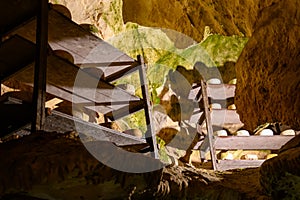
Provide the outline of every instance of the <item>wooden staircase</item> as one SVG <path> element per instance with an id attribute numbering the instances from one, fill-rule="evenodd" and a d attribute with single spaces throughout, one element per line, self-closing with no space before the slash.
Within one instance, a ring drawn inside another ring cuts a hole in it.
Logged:
<path id="1" fill-rule="evenodd" d="M 108 120 L 112 121 L 131 114 L 139 110 L 144 110 L 147 127 L 146 140 L 153 157 L 158 158 L 157 146 L 153 126 L 152 128 L 151 108 L 146 77 L 146 65 L 141 57 L 134 59 L 105 42 L 84 29 L 62 14 L 53 9 L 51 4 L 49 4 L 48 19 L 48 46 L 42 48 L 48 48 L 47 65 L 47 73 L 46 92 L 69 102 L 72 102 L 73 106 L 80 106 L 86 109 L 102 113 Z M 1 82 L 9 80 L 10 84 L 26 88 L 30 88 L 34 87 L 34 59 L 36 48 L 36 33 L 37 23 L 36 11 L 32 13 L 32 6 L 36 8 L 31 1 L 23 0 L 21 8 L 10 12 L 3 12 L 7 14 L 1 18 L 1 27 L 2 43 L 0 47 L 0 78 Z M 142 98 L 130 94 L 126 91 L 109 83 L 136 71 L 139 72 L 142 94 Z M 14 0 L 0 9 L 2 11 L 8 8 L 17 9 L 13 6 Z M 86 87 L 86 82 L 82 81 L 76 82 L 80 77 L 95 85 Z M 61 57 L 61 51 L 68 55 L 72 58 Z M 11 17 L 12 13 L 20 13 L 15 19 Z M 128 135 L 121 133 L 117 135 L 123 135 L 125 139 Z M 137 138 L 136 140 L 139 144 L 141 140 Z M 98 125 L 99 130 L 104 128 Z M 7 24 L 5 18 L 9 19 Z"/>
<path id="2" fill-rule="evenodd" d="M 277 151 L 287 142 L 295 136 L 283 136 L 279 135 L 269 136 L 260 136 L 256 135 L 246 136 L 218 136 L 214 135 L 214 127 L 223 127 L 232 124 L 242 124 L 236 111 L 237 110 L 228 110 L 227 108 L 215 109 L 211 108 L 210 103 L 216 101 L 221 100 L 226 101 L 226 99 L 233 98 L 234 96 L 236 86 L 233 84 L 215 84 L 217 85 L 208 84 L 202 79 L 200 84 L 194 86 L 190 94 L 190 98 L 192 98 L 199 103 L 199 107 L 195 109 L 194 114 L 191 118 L 190 122 L 197 122 L 197 129 L 199 134 L 203 135 L 202 131 L 204 128 L 204 124 L 207 133 L 203 141 L 196 144 L 194 148 L 200 150 L 200 154 L 201 160 L 205 160 L 205 153 L 209 150 L 213 169 L 221 171 L 225 170 L 255 167 L 259 167 L 265 160 L 223 160 L 217 157 L 217 151 L 240 150 L 268 150 Z"/>

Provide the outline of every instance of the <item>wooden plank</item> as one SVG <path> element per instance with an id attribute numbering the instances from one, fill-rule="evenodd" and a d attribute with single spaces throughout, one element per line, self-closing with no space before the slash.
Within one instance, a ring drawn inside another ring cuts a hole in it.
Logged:
<path id="1" fill-rule="evenodd" d="M 48 29 L 48 0 L 39 0 L 39 7 L 37 15 L 36 44 L 36 54 L 34 74 L 34 78 L 33 101 L 33 119 L 31 129 L 32 132 L 36 132 L 38 130 L 42 130 L 45 120 L 45 110 L 46 88 L 46 81 L 47 61 Z"/>
<path id="2" fill-rule="evenodd" d="M 61 14 L 53 9 L 49 11 L 49 44 L 53 50 L 63 50 L 69 53 L 73 58 L 76 65 L 80 67 L 81 66 L 85 68 L 93 63 L 94 67 L 109 67 L 111 63 L 119 63 L 123 65 L 124 62 L 134 62 L 134 59 L 133 59 L 127 55 L 106 42 L 95 36 L 91 33 L 87 31 L 80 26 Z M 31 41 L 35 42 L 34 34 L 35 26 L 35 19 L 29 23 L 15 31 L 14 33 L 21 35 Z M 104 66 L 103 63 L 107 63 L 107 66 Z"/>
<path id="3" fill-rule="evenodd" d="M 47 80 L 47 87 L 46 91 L 51 94 L 58 97 L 77 104 L 86 104 L 89 109 L 93 108 L 97 111 L 105 114 L 113 110 L 117 110 L 123 107 L 128 106 L 130 101 L 139 101 L 140 99 L 119 88 L 105 82 L 92 77 L 84 72 L 78 72 L 79 68 L 57 57 L 57 56 L 52 55 L 48 57 Z M 13 78 L 13 79 L 23 83 L 32 87 L 33 83 L 33 68 L 32 64 L 29 68 L 20 73 L 17 73 Z M 74 83 L 77 79 L 79 82 L 74 89 Z M 80 79 L 83 81 L 79 81 L 78 79 Z"/>
<path id="4" fill-rule="evenodd" d="M 64 133 L 65 132 L 75 130 L 80 133 L 79 134 L 84 143 L 86 137 L 91 137 L 98 141 L 109 141 L 119 146 L 128 145 L 141 144 L 145 144 L 147 140 L 139 138 L 110 129 L 102 126 L 87 122 L 59 112 L 53 111 L 52 115 L 48 116 L 46 119 L 45 130 L 50 132 L 52 131 L 56 131 Z M 63 121 L 64 126 L 60 126 Z"/>
<path id="5" fill-rule="evenodd" d="M 211 113 L 211 121 L 212 125 L 219 126 L 223 126 L 227 124 L 242 124 L 242 123 L 236 110 L 219 109 L 215 109 L 210 111 Z M 203 112 L 200 108 L 196 108 L 193 113 L 193 114 L 190 118 L 189 122 L 192 123 L 197 123 L 197 122 L 202 114 L 203 114 Z"/>
<path id="6" fill-rule="evenodd" d="M 130 114 L 138 111 L 144 108 L 145 107 L 144 102 L 145 101 L 138 101 L 136 102 L 132 102 L 128 104 L 128 106 L 117 109 L 114 106 L 114 109 L 110 112 L 106 114 L 105 113 L 105 118 L 106 117 L 112 121 L 118 120 L 119 119 Z"/>
<path id="7" fill-rule="evenodd" d="M 205 118 L 207 130 L 207 135 L 209 143 L 209 146 L 211 157 L 213 168 L 215 170 L 217 170 L 217 167 L 216 160 L 217 162 L 215 150 L 213 142 L 213 131 L 212 127 L 211 116 L 209 110 L 208 111 L 209 106 L 208 101 L 207 90 L 206 85 L 202 79 L 201 81 L 202 95 L 203 99 L 204 109 Z M 200 124 L 199 124 L 200 126 L 202 125 Z"/>
<path id="8" fill-rule="evenodd" d="M 216 137 L 215 146 L 216 149 L 221 150 L 238 150 L 236 149 L 245 150 L 276 150 L 280 149 L 283 145 L 293 138 L 295 136 L 287 136 L 276 135 L 272 136 L 252 136 L 244 137 L 240 136 L 240 137 L 236 136 L 220 137 Z"/>
<path id="9" fill-rule="evenodd" d="M 132 73 L 137 70 L 138 70 L 138 67 L 136 67 L 140 64 L 136 61 L 129 66 L 119 66 L 116 68 L 115 66 L 114 68 L 110 67 L 105 68 L 104 74 L 105 74 L 104 80 L 108 81 L 109 82 L 114 81 L 127 75 Z"/>
<path id="10" fill-rule="evenodd" d="M 84 140 L 85 137 L 92 137 L 98 141 L 109 141 L 114 143 L 119 146 L 130 145 L 137 145 L 146 144 L 146 139 L 139 138 L 126 134 L 98 125 L 81 120 L 60 112 L 53 110 L 51 115 L 46 117 L 44 129 L 46 131 L 51 132 L 53 131 L 63 133 L 74 130 L 79 132 L 81 134 L 81 138 Z M 5 101 L 0 104 L 0 115 L 2 120 L 0 126 L 0 137 L 1 137 L 14 131 L 18 130 L 23 127 L 27 127 L 30 122 L 31 114 L 31 108 L 30 104 L 16 104 L 12 102 Z M 63 122 L 64 126 L 61 125 Z"/>
<path id="11" fill-rule="evenodd" d="M 146 65 L 144 62 L 143 58 L 140 56 L 138 56 L 138 62 L 140 63 L 139 70 L 139 74 L 141 86 L 142 94 L 144 103 L 144 107 L 146 122 L 147 125 L 146 138 L 147 143 L 150 145 L 150 151 L 152 151 L 152 157 L 154 157 L 156 159 L 160 158 L 159 157 L 158 152 L 158 148 L 156 138 L 156 136 L 153 125 L 152 112 L 152 106 L 150 100 L 146 75 Z"/>
<path id="12" fill-rule="evenodd" d="M 237 169 L 254 168 L 262 166 L 260 165 L 266 160 L 219 160 L 218 167 L 218 171 L 223 171 L 228 170 Z"/>
<path id="13" fill-rule="evenodd" d="M 233 84 L 208 84 L 207 87 L 207 91 L 208 97 L 210 97 L 213 99 L 226 99 L 234 97 L 235 93 L 235 88 L 237 87 Z M 201 87 L 198 85 L 194 85 L 190 93 L 188 98 L 190 99 L 194 99 L 199 91 Z"/>
<path id="14" fill-rule="evenodd" d="M 10 77 L 10 76 L 24 68 L 34 61 L 35 55 L 35 45 L 32 43 L 19 36 L 15 35 L 2 43 L 0 47 L 0 78 L 3 82 L 4 81 Z"/>
<path id="15" fill-rule="evenodd" d="M 121 63 L 122 62 L 117 62 L 115 66 L 114 64 L 116 63 L 108 64 L 110 63 L 105 63 L 103 64 L 104 66 L 99 67 L 99 64 L 88 64 L 88 67 L 86 64 L 80 65 L 80 68 L 91 75 L 99 79 L 102 79 L 108 82 L 111 82 L 116 80 L 128 74 L 133 72 L 133 71 L 137 70 L 136 66 L 137 66 L 136 62 L 131 62 L 131 64 L 126 64 L 125 62 Z M 120 65 L 123 64 L 125 65 Z"/>
<path id="16" fill-rule="evenodd" d="M 242 124 L 242 121 L 241 123 L 240 118 L 236 110 L 218 109 L 214 109 L 212 110 L 211 111 L 212 125 L 221 126 L 225 124 Z"/>
<path id="17" fill-rule="evenodd" d="M 235 96 L 235 90 L 236 86 L 233 84 L 208 84 L 207 89 L 208 96 L 214 99 L 225 99 L 230 98 Z"/>

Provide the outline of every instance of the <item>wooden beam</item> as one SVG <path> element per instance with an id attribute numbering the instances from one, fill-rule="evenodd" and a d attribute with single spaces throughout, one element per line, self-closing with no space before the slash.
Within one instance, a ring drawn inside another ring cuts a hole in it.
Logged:
<path id="1" fill-rule="evenodd" d="M 119 146 L 130 145 L 141 144 L 145 144 L 146 142 L 145 140 L 140 138 L 123 133 L 95 124 L 84 121 L 78 118 L 75 118 L 66 114 L 53 110 L 51 115 L 47 117 L 44 129 L 49 132 L 54 131 L 67 132 L 65 131 L 75 130 L 80 133 L 83 140 L 86 136 L 88 137 L 90 136 L 99 141 L 109 141 L 114 143 Z M 60 126 L 60 122 L 64 122 L 64 127 Z"/>
<path id="2" fill-rule="evenodd" d="M 147 143 L 150 145 L 150 149 L 152 152 L 152 156 L 156 159 L 158 159 L 159 158 L 158 153 L 158 149 L 156 139 L 156 135 L 154 131 L 152 115 L 152 107 L 151 105 L 149 96 L 148 85 L 146 77 L 146 66 L 142 57 L 140 56 L 138 56 L 138 62 L 140 63 L 139 70 L 140 82 L 141 84 L 142 94 L 144 102 L 144 107 L 146 122 L 147 126 L 146 139 Z"/>
<path id="3" fill-rule="evenodd" d="M 275 135 L 273 136 L 250 136 L 246 137 L 240 136 L 216 137 L 215 144 L 215 148 L 219 150 L 277 150 L 279 149 L 290 140 L 295 136 L 287 136 Z"/>
<path id="4" fill-rule="evenodd" d="M 116 80 L 133 72 L 138 68 L 136 67 L 140 64 L 135 61 L 134 63 L 133 63 L 129 66 L 115 73 L 112 73 L 112 74 L 105 77 L 105 80 L 109 82 L 111 82 Z"/>
<path id="5" fill-rule="evenodd" d="M 106 114 L 105 113 L 105 117 L 113 121 L 117 120 L 128 115 L 138 111 L 144 108 L 145 106 L 144 101 L 142 100 L 138 101 L 127 102 L 128 106 L 120 108 L 121 109 L 115 109 L 110 112 Z M 113 104 L 112 103 L 112 108 L 116 107 Z"/>
<path id="6" fill-rule="evenodd" d="M 211 115 L 211 121 L 212 125 L 218 126 L 222 126 L 226 124 L 242 124 L 242 121 L 241 123 L 240 118 L 236 110 L 218 109 L 213 109 L 210 111 Z M 199 118 L 202 114 L 203 112 L 204 111 L 199 108 L 196 108 L 193 113 L 193 114 L 190 118 L 190 123 L 197 123 L 197 122 Z"/>
<path id="7" fill-rule="evenodd" d="M 235 96 L 235 93 L 236 85 L 232 84 L 208 84 L 207 87 L 207 91 L 208 97 L 212 98 L 213 99 L 226 99 L 231 98 Z M 196 95 L 199 91 L 201 87 L 202 86 L 197 85 L 193 85 L 192 89 L 189 95 L 189 99 L 194 99 Z"/>
<path id="8" fill-rule="evenodd" d="M 221 171 L 229 170 L 234 169 L 254 168 L 261 166 L 261 164 L 266 160 L 219 160 L 218 166 L 218 170 Z"/>
<path id="9" fill-rule="evenodd" d="M 135 61 L 130 57 L 123 52 L 119 50 L 83 28 L 70 19 L 64 16 L 64 15 L 53 9 L 49 9 L 49 22 L 48 41 L 50 46 L 53 51 L 58 50 L 62 50 L 68 52 L 73 57 L 74 63 L 80 67 L 80 66 L 85 64 L 90 65 L 93 63 L 96 65 L 102 63 L 111 63 L 128 64 Z M 14 32 L 29 40 L 35 41 L 35 19 L 21 27 Z"/>
<path id="10" fill-rule="evenodd" d="M 216 155 L 213 140 L 213 130 L 212 126 L 210 113 L 209 108 L 208 100 L 207 91 L 206 85 L 202 79 L 201 82 L 202 94 L 204 106 L 204 112 L 206 119 L 205 117 L 207 130 L 207 135 L 209 143 L 210 152 L 213 168 L 215 170 L 217 170 L 217 165 L 216 160 L 217 162 Z M 201 124 L 200 125 L 201 127 Z"/>
<path id="11" fill-rule="evenodd" d="M 38 130 L 42 130 L 45 120 L 45 107 L 46 85 L 46 80 L 47 58 L 48 34 L 48 0 L 39 0 L 39 9 L 37 14 L 36 43 L 36 56 L 35 65 L 34 80 L 33 103 L 33 119 L 31 129 L 33 133 Z"/>

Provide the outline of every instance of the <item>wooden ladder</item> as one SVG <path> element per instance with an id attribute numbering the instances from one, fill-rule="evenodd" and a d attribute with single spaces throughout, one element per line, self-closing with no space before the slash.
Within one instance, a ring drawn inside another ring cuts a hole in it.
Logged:
<path id="1" fill-rule="evenodd" d="M 0 32 L 1 36 L 0 57 L 3 62 L 0 63 L 0 82 L 9 79 L 12 75 L 17 82 L 34 88 L 33 109 L 35 117 L 32 127 L 37 130 L 42 129 L 45 119 L 45 98 L 46 92 L 57 97 L 81 106 L 84 105 L 87 110 L 92 110 L 103 114 L 112 121 L 140 110 L 144 109 L 145 113 L 145 118 L 147 126 L 146 139 L 153 157 L 158 158 L 156 140 L 152 123 L 150 99 L 148 93 L 148 87 L 146 77 L 146 65 L 142 57 L 138 56 L 136 60 L 130 57 L 124 53 L 97 37 L 52 8 L 53 7 L 47 0 L 37 1 L 24 0 L 19 2 L 21 6 L 17 8 L 11 2 L 7 1 L 1 3 L 3 12 L 0 19 L 1 23 Z M 104 89 L 96 94 L 98 98 L 82 94 L 74 94 L 73 89 L 67 84 L 75 81 L 77 72 L 78 72 L 98 83 L 97 89 L 101 90 L 100 84 Z M 132 95 L 126 91 L 110 83 L 121 77 L 138 70 L 140 78 L 142 94 L 142 98 Z M 54 76 L 48 73 L 46 83 L 46 65 L 48 71 L 61 71 L 60 76 Z M 59 56 L 64 53 L 70 54 L 74 61 L 70 62 Z M 32 69 L 34 58 L 36 58 L 36 71 L 34 74 Z M 113 102 L 112 95 L 112 90 L 116 90 L 113 92 L 117 97 L 113 98 L 118 102 Z M 62 80 L 64 74 L 69 74 L 66 80 Z M 57 32 L 61 32 L 62 28 L 65 30 L 57 36 Z M 91 56 L 87 56 L 91 51 L 93 49 Z M 107 69 L 104 74 L 102 69 Z M 28 74 L 22 76 L 23 72 Z M 98 76 L 103 74 L 103 78 Z M 37 12 L 41 10 L 45 12 Z M 69 38 L 67 42 L 65 38 Z"/>
<path id="2" fill-rule="evenodd" d="M 0 24 L 1 24 L 0 31 L 1 40 L 0 45 L 1 60 L 0 79 L 0 90 L 1 88 L 1 82 L 8 78 L 19 71 L 25 68 L 30 61 L 34 60 L 35 64 L 33 97 L 32 122 L 32 132 L 42 129 L 45 119 L 45 98 L 46 76 L 47 52 L 48 13 L 48 0 L 34 1 L 25 0 L 18 2 L 17 7 L 14 1 L 1 1 Z M 23 48 L 29 45 L 18 37 L 15 37 L 10 40 L 6 41 L 3 36 L 14 30 L 31 19 L 32 17 L 36 17 L 36 31 L 33 37 L 36 39 L 36 45 L 34 49 L 31 48 L 27 49 Z M 7 50 L 13 51 L 9 55 Z M 14 46 L 14 49 L 10 48 Z"/>
<path id="3" fill-rule="evenodd" d="M 215 136 L 213 128 L 214 125 L 220 126 L 224 123 L 239 123 L 239 117 L 235 110 L 221 109 L 213 109 L 209 106 L 211 100 L 221 99 L 225 100 L 234 97 L 235 85 L 227 84 L 218 84 L 214 85 L 208 84 L 202 79 L 195 100 L 199 102 L 199 107 L 203 109 L 203 113 L 200 117 L 197 125 L 197 129 L 200 134 L 204 123 L 206 124 L 207 135 L 205 137 L 203 142 L 199 147 L 201 160 L 204 160 L 206 151 L 210 151 L 210 155 L 213 169 L 221 171 L 231 169 L 258 167 L 265 161 L 263 160 L 222 160 L 217 158 L 216 151 L 221 150 L 225 151 L 230 150 L 278 150 L 287 142 L 295 136 L 283 136 L 279 135 L 269 136 L 260 136 L 256 135 L 250 136 Z"/>

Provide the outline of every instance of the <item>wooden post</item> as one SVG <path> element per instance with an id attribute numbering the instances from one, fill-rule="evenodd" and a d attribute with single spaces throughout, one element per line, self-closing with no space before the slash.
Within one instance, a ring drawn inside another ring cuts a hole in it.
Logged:
<path id="1" fill-rule="evenodd" d="M 202 79 L 201 82 L 201 87 L 203 100 L 204 108 L 204 112 L 206 121 L 207 131 L 207 136 L 208 138 L 210 151 L 213 168 L 215 170 L 217 170 L 217 167 L 215 149 L 213 142 L 213 132 L 211 120 L 211 116 L 208 109 L 209 107 L 207 92 L 207 88 L 206 85 Z"/>
<path id="2" fill-rule="evenodd" d="M 142 92 L 143 99 L 144 103 L 144 107 L 146 122 L 147 126 L 146 139 L 147 142 L 150 146 L 150 150 L 152 153 L 152 157 L 155 157 L 153 158 L 157 159 L 159 158 L 158 153 L 158 149 L 156 139 L 156 135 L 154 131 L 152 116 L 152 107 L 150 101 L 148 87 L 148 85 L 146 77 L 146 66 L 142 57 L 140 55 L 137 57 L 139 64 L 140 62 L 139 70 L 139 74 Z"/>
<path id="3" fill-rule="evenodd" d="M 47 57 L 48 33 L 48 0 L 38 0 L 39 4 L 39 8 L 37 13 L 36 36 L 36 56 L 35 63 L 34 80 L 33 103 L 33 119 L 31 129 L 33 133 L 38 130 L 42 130 L 45 120 L 45 106 L 46 84 Z"/>

